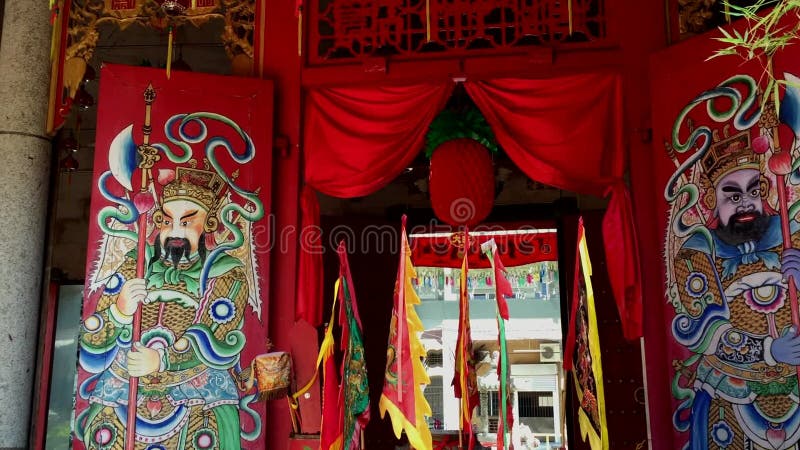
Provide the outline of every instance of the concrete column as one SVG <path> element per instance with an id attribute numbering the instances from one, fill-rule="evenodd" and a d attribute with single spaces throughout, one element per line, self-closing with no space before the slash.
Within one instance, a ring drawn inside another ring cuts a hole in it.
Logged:
<path id="1" fill-rule="evenodd" d="M 49 177 L 51 140 L 44 135 L 49 81 L 50 28 L 47 1 L 5 0 L 0 47 L 0 253 L 2 260 L 0 267 L 0 447 L 27 448 L 37 342 Z"/>

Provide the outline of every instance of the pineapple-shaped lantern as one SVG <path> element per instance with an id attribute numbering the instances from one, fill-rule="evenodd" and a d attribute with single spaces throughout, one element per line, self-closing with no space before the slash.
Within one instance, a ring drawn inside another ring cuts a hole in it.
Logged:
<path id="1" fill-rule="evenodd" d="M 445 109 L 433 120 L 426 138 L 426 153 L 430 159 L 429 191 L 432 207 L 436 216 L 441 220 L 453 226 L 473 226 L 484 220 L 492 209 L 495 196 L 495 179 L 491 153 L 498 150 L 492 131 L 482 114 L 474 107 L 458 109 Z"/>

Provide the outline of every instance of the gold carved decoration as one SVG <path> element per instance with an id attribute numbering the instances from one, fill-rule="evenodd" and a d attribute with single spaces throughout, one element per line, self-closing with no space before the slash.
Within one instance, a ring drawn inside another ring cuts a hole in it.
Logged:
<path id="1" fill-rule="evenodd" d="M 232 61 L 233 73 L 241 75 L 249 75 L 252 70 L 254 57 L 253 46 L 255 31 L 255 19 L 256 0 L 220 0 L 222 8 L 225 12 L 225 25 L 222 38 L 228 58 Z"/>
<path id="2" fill-rule="evenodd" d="M 683 38 L 703 33 L 726 23 L 728 19 L 727 12 L 721 1 L 717 0 L 678 0 L 678 18 L 680 37 Z"/>
<path id="3" fill-rule="evenodd" d="M 251 74 L 253 66 L 253 47 L 256 0 L 195 0 L 197 7 L 186 9 L 183 14 L 171 16 L 166 14 L 161 6 L 162 0 L 72 0 L 68 13 L 66 40 L 61 58 L 63 70 L 59 80 L 57 74 L 58 68 L 56 63 L 53 68 L 54 76 L 50 79 L 58 84 L 51 91 L 51 96 L 59 95 L 59 88 L 63 88 L 64 94 L 70 98 L 74 98 L 82 80 L 88 62 L 92 57 L 99 38 L 98 26 L 111 22 L 122 31 L 135 23 L 158 30 L 163 30 L 170 26 L 178 27 L 190 24 L 198 27 L 213 19 L 222 19 L 226 25 L 220 39 L 232 64 L 234 74 L 247 76 Z M 51 98 L 51 116 L 56 109 Z M 48 124 L 48 132 L 54 131 L 52 126 Z"/>

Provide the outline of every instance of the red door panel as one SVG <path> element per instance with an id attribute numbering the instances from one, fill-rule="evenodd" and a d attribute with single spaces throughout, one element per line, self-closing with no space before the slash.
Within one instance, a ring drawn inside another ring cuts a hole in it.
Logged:
<path id="1" fill-rule="evenodd" d="M 253 449 L 263 449 L 266 421 L 264 404 L 255 402 L 258 386 L 253 386 L 250 365 L 256 355 L 266 352 L 268 297 L 270 185 L 273 89 L 272 82 L 175 71 L 168 80 L 163 70 L 107 65 L 101 72 L 88 260 L 79 356 L 79 377 L 75 448 L 112 448 L 121 443 L 160 448 L 232 446 Z M 129 413 L 129 386 L 136 386 L 136 414 Z"/>

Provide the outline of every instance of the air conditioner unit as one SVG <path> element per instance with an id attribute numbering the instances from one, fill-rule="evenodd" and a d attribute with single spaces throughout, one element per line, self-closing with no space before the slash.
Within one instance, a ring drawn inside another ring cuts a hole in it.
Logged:
<path id="1" fill-rule="evenodd" d="M 559 362 L 562 360 L 561 355 L 561 343 L 544 343 L 539 346 L 540 354 L 540 362 Z"/>

